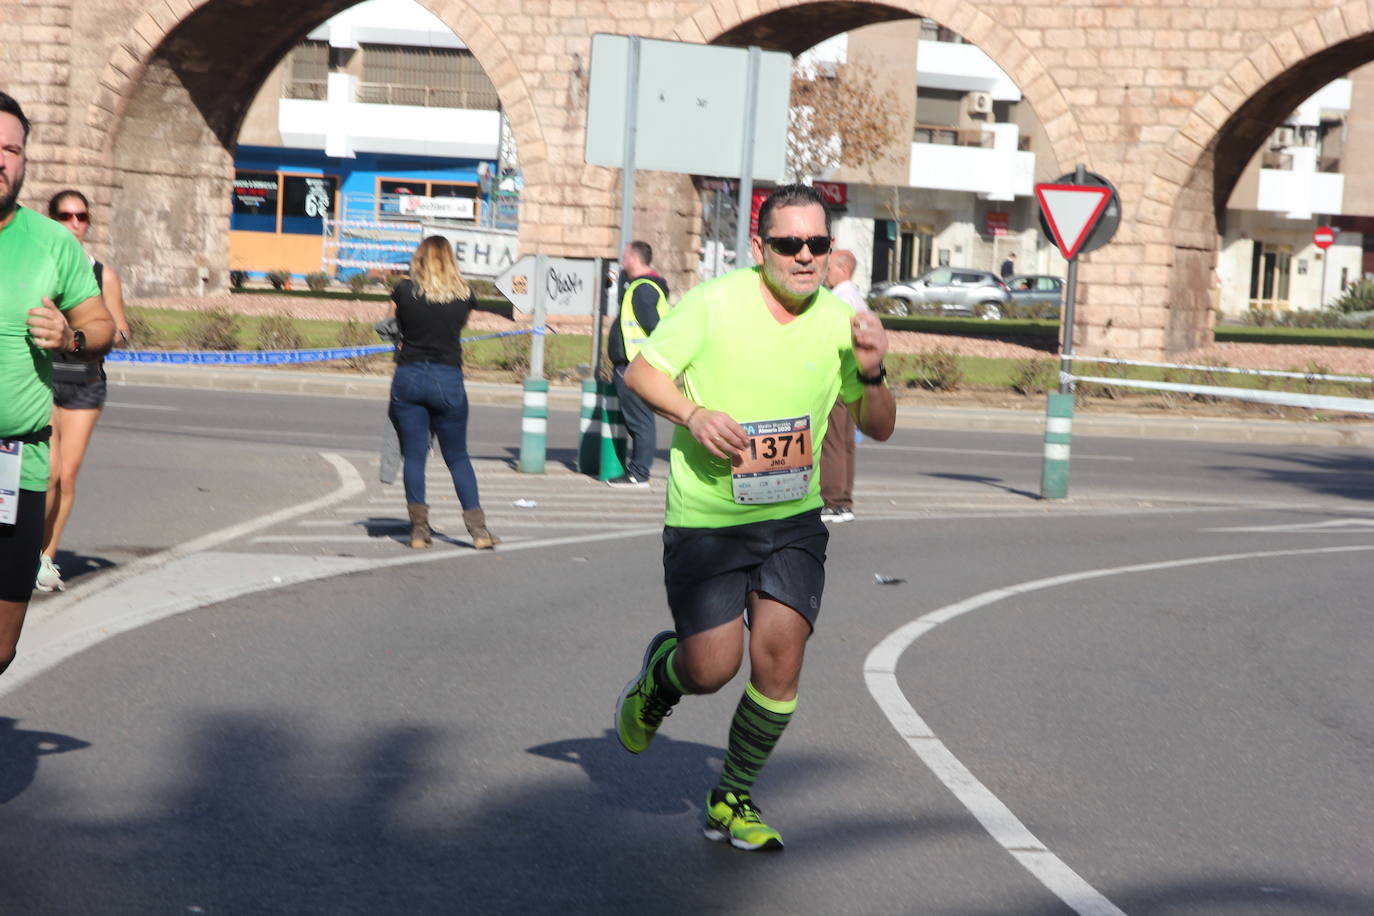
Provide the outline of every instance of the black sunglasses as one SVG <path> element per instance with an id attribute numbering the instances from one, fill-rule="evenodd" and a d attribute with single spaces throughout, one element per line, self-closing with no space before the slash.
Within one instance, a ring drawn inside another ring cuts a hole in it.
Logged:
<path id="1" fill-rule="evenodd" d="M 59 211 L 55 217 L 57 221 L 64 222 L 75 221 L 81 223 L 89 223 L 90 217 L 88 212 Z"/>
<path id="2" fill-rule="evenodd" d="M 805 245 L 813 255 L 822 255 L 827 253 L 831 250 L 832 240 L 830 236 L 818 235 L 807 238 L 792 236 L 775 236 L 763 237 L 763 241 L 779 254 L 785 256 L 796 256 Z"/>

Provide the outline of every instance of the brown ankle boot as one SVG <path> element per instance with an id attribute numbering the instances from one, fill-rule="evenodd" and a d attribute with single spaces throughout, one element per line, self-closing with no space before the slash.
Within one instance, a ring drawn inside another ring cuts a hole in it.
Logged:
<path id="1" fill-rule="evenodd" d="M 490 533 L 485 524 L 484 509 L 478 508 L 463 511 L 464 521 L 475 549 L 490 549 L 501 542 L 501 539 Z"/>
<path id="2" fill-rule="evenodd" d="M 432 537 L 428 519 L 428 505 L 421 503 L 407 503 L 411 527 L 410 547 L 416 549 L 432 547 Z"/>

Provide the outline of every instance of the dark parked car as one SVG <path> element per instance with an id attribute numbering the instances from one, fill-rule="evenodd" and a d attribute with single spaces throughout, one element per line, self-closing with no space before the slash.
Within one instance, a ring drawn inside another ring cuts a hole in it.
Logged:
<path id="1" fill-rule="evenodd" d="M 1047 313 L 1044 317 L 1056 317 L 1058 309 L 1062 306 L 1064 281 L 1058 277 L 1043 275 L 1015 275 L 1007 278 L 1012 304 L 1018 306 L 1039 307 Z"/>
<path id="2" fill-rule="evenodd" d="M 869 296 L 870 303 L 876 311 L 900 315 L 930 313 L 951 316 L 971 316 L 992 320 L 1003 318 L 1003 308 L 1010 300 L 1009 289 L 1001 278 L 988 271 L 942 267 L 930 271 L 917 278 L 874 285 Z"/>

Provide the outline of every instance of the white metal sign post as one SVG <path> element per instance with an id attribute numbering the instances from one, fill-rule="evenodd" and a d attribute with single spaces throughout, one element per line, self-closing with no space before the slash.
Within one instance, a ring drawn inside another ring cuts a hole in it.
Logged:
<path id="1" fill-rule="evenodd" d="M 546 454 L 549 382 L 544 377 L 544 345 L 546 313 L 576 315 L 593 314 L 600 289 L 600 260 L 555 258 L 540 254 L 524 256 L 495 279 L 496 288 L 519 310 L 533 313 L 534 323 L 530 348 L 530 371 L 524 383 L 521 446 L 519 470 L 532 473 L 543 473 Z"/>
<path id="2" fill-rule="evenodd" d="M 1061 325 L 1061 354 L 1059 391 L 1048 396 L 1041 488 L 1042 499 L 1065 498 L 1067 494 L 1074 394 L 1071 374 L 1078 257 L 1081 252 L 1094 250 L 1110 239 L 1119 220 L 1120 203 L 1114 187 L 1104 179 L 1089 173 L 1080 164 L 1073 174 L 1064 176 L 1054 183 L 1036 185 L 1035 192 L 1041 207 L 1042 224 L 1069 263 Z M 1104 221 L 1104 216 L 1114 204 L 1113 219 Z"/>

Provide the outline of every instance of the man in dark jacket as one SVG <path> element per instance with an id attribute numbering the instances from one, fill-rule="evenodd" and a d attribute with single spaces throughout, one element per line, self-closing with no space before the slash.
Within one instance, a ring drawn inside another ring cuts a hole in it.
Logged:
<path id="1" fill-rule="evenodd" d="M 638 240 L 629 243 L 623 254 L 620 312 L 610 331 L 608 354 L 613 366 L 613 378 L 619 400 L 620 411 L 631 441 L 625 474 L 608 481 L 611 487 L 647 488 L 656 447 L 655 432 L 656 417 L 651 408 L 624 383 L 625 371 L 668 309 L 668 283 L 652 267 L 653 251 L 648 243 Z"/>

